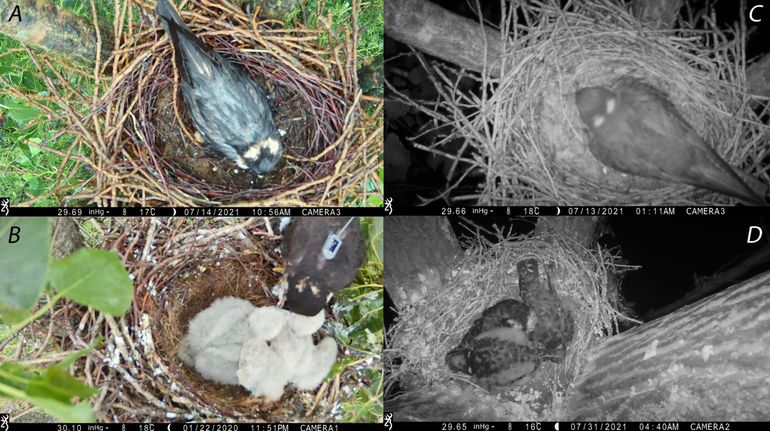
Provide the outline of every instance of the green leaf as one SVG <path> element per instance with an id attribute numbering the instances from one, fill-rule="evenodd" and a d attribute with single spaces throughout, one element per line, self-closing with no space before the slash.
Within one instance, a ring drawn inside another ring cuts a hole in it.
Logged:
<path id="1" fill-rule="evenodd" d="M 2 218 L 0 222 L 0 284 L 0 314 L 6 322 L 13 323 L 18 322 L 27 316 L 45 286 L 46 276 L 49 265 L 49 224 L 47 218 Z"/>
<path id="2" fill-rule="evenodd" d="M 8 101 L 5 104 L 5 106 L 9 117 L 21 124 L 25 124 L 29 121 L 39 116 L 40 112 L 37 108 L 29 106 L 19 103 Z"/>
<path id="3" fill-rule="evenodd" d="M 348 357 L 344 359 L 335 362 L 330 371 L 328 375 L 333 376 L 339 373 L 357 360 L 356 358 L 352 357 Z"/>
<path id="4" fill-rule="evenodd" d="M 369 237 L 372 244 L 374 248 L 377 253 L 378 260 L 382 261 L 384 254 L 383 238 L 384 236 L 384 217 L 373 217 L 372 220 L 372 226 Z"/>
<path id="5" fill-rule="evenodd" d="M 37 375 L 20 364 L 8 362 L 0 362 L 0 395 L 7 397 L 14 398 L 13 393 L 17 391 L 20 392 L 25 392 L 29 381 L 37 377 Z"/>
<path id="6" fill-rule="evenodd" d="M 88 386 L 79 380 L 70 375 L 65 368 L 58 364 L 47 366 L 42 374 L 29 382 L 27 390 L 27 394 L 31 397 L 52 399 L 64 403 L 68 403 L 74 397 L 78 397 L 82 399 L 89 397 L 97 392 L 95 389 Z"/>
<path id="7" fill-rule="evenodd" d="M 48 413 L 54 415 L 63 422 L 72 423 L 93 423 L 95 420 L 93 412 L 87 401 L 84 401 L 76 405 L 61 402 L 47 398 L 32 397 L 27 399 L 32 404 L 42 409 Z"/>
<path id="8" fill-rule="evenodd" d="M 91 306 L 100 311 L 116 316 L 123 315 L 128 309 L 132 300 L 133 288 L 132 283 L 118 256 L 114 253 L 104 250 L 82 248 L 67 257 L 53 262 L 49 279 L 55 289 L 65 297 L 80 304 Z"/>
<path id="9" fill-rule="evenodd" d="M 380 207 L 384 206 L 382 201 L 378 196 L 374 195 L 370 195 L 367 200 L 367 206 L 370 207 Z"/>
<path id="10" fill-rule="evenodd" d="M 99 391 L 86 385 L 66 372 L 66 367 L 62 364 L 54 364 L 42 370 L 34 370 L 15 363 L 0 363 L 0 395 L 8 398 L 25 400 L 66 422 L 93 422 L 94 418 L 92 410 L 85 400 L 73 406 L 71 399 L 76 398 L 86 399 Z"/>

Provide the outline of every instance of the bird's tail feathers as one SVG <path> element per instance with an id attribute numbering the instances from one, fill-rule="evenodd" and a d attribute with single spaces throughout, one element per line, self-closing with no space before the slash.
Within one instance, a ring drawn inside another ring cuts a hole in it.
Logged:
<path id="1" fill-rule="evenodd" d="M 155 7 L 155 11 L 163 20 L 165 26 L 172 22 L 178 26 L 183 28 L 187 28 L 187 26 L 174 8 L 167 0 L 158 0 L 158 3 Z"/>
<path id="2" fill-rule="evenodd" d="M 747 205 L 767 205 L 767 201 L 752 189 L 735 174 L 731 175 L 725 175 L 725 172 L 719 171 L 714 172 L 702 172 L 704 175 L 700 184 L 693 185 L 704 187 L 723 194 L 737 198 L 743 203 Z"/>

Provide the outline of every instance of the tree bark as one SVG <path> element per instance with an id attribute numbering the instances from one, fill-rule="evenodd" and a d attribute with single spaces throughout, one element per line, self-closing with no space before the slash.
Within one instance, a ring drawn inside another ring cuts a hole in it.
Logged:
<path id="1" fill-rule="evenodd" d="M 498 59 L 502 53 L 502 40 L 497 30 L 483 26 L 478 22 L 458 16 L 426 1 L 414 0 L 387 0 L 385 4 L 385 31 L 388 36 L 414 47 L 424 52 L 476 72 L 482 72 L 485 59 Z M 673 27 L 682 4 L 681 0 L 672 1 L 664 0 L 638 0 L 632 3 L 632 9 L 643 22 L 660 29 Z M 747 86 L 751 94 L 770 97 L 770 53 L 747 67 Z M 490 76 L 499 77 L 499 62 L 487 65 Z"/>
<path id="2" fill-rule="evenodd" d="M 91 20 L 75 15 L 48 2 L 40 0 L 0 0 L 0 32 L 20 42 L 47 52 L 56 54 L 73 62 L 93 67 L 96 63 L 97 41 L 97 35 Z M 106 32 L 113 26 L 109 25 L 101 31 L 101 58 L 103 63 L 109 54 L 113 44 L 111 35 Z M 17 6 L 21 16 L 20 20 L 15 17 L 11 18 Z"/>
<path id="3" fill-rule="evenodd" d="M 669 29 L 674 27 L 680 10 L 683 4 L 683 0 L 637 0 L 631 3 L 631 11 L 643 24 L 649 27 L 659 29 Z"/>
<path id="4" fill-rule="evenodd" d="M 452 262 L 461 252 L 460 246 L 447 219 L 443 217 L 403 217 L 385 217 L 385 233 L 388 237 L 384 245 L 385 263 L 386 261 L 385 285 L 391 298 L 398 309 L 421 298 L 428 291 L 443 288 L 443 282 L 452 267 Z"/>
<path id="5" fill-rule="evenodd" d="M 430 2 L 421 0 L 387 0 L 384 6 L 385 31 L 388 36 L 418 49 L 426 53 L 440 58 L 467 69 L 481 72 L 486 64 L 491 76 L 499 76 L 500 59 L 502 55 L 502 46 L 500 32 L 471 19 L 461 17 Z"/>
<path id="6" fill-rule="evenodd" d="M 619 421 L 668 420 L 693 421 L 753 421 L 770 419 L 770 393 L 767 382 L 770 375 L 770 272 L 753 278 L 654 321 L 613 337 L 589 352 L 584 371 L 569 401 L 569 416 L 575 420 L 610 420 Z"/>

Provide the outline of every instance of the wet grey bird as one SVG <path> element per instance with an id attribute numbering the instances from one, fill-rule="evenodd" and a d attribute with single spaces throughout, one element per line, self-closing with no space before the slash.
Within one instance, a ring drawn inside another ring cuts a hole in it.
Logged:
<path id="1" fill-rule="evenodd" d="M 205 145 L 230 159 L 242 169 L 249 169 L 257 174 L 266 174 L 276 169 L 283 153 L 280 137 L 273 120 L 270 103 L 257 82 L 241 66 L 227 60 L 195 36 L 167 0 L 158 0 L 156 10 L 174 47 L 175 63 L 180 75 L 180 87 L 194 124 Z"/>
<path id="2" fill-rule="evenodd" d="M 617 80 L 612 88 L 598 87 L 583 88 L 576 93 L 576 105 L 589 133 L 589 150 L 603 164 L 624 173 L 691 185 L 735 197 L 748 204 L 764 205 L 765 201 L 741 179 L 731 166 L 720 157 L 714 149 L 702 140 L 695 130 L 680 114 L 665 93 L 635 77 L 625 76 Z"/>
<path id="3" fill-rule="evenodd" d="M 282 244 L 282 252 L 286 262 L 284 281 L 287 289 L 285 307 L 289 311 L 307 316 L 314 316 L 322 310 L 333 293 L 346 287 L 353 281 L 359 268 L 363 264 L 365 250 L 358 217 L 295 217 L 287 227 Z"/>

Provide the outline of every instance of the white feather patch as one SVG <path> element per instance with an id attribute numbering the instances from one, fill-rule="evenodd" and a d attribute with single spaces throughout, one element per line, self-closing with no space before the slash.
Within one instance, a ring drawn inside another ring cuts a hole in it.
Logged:
<path id="1" fill-rule="evenodd" d="M 240 155 L 236 155 L 236 159 L 235 161 L 236 165 L 245 170 L 249 169 L 245 161 Z"/>
<path id="2" fill-rule="evenodd" d="M 613 113 L 616 107 L 616 101 L 614 97 L 611 97 L 606 100 L 605 105 L 605 110 L 607 115 L 609 115 Z"/>
<path id="3" fill-rule="evenodd" d="M 267 149 L 269 153 L 273 155 L 277 154 L 280 150 L 281 146 L 280 142 L 273 138 L 268 138 L 264 140 L 254 144 L 244 153 L 243 157 L 247 159 L 258 160 L 263 149 Z"/>

